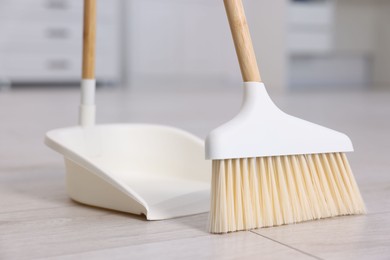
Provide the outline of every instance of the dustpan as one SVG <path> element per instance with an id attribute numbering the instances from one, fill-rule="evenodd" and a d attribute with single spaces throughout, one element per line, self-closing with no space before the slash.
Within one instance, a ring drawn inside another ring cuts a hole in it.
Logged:
<path id="1" fill-rule="evenodd" d="M 95 125 L 95 108 L 94 101 L 95 89 L 94 70 L 95 12 L 95 0 L 85 0 L 84 23 L 83 77 L 81 90 L 80 125 L 78 126 L 49 131 L 46 135 L 45 142 L 49 147 L 63 155 L 65 160 L 67 189 L 70 197 L 74 200 L 85 204 L 139 215 L 144 214 L 148 220 L 159 220 L 207 212 L 209 208 L 210 178 L 211 164 L 204 159 L 204 141 L 195 136 L 180 129 L 166 126 L 146 124 L 121 124 Z"/>

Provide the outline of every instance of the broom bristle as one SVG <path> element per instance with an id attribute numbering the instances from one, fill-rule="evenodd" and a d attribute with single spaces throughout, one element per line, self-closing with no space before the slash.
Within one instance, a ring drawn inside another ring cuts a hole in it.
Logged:
<path id="1" fill-rule="evenodd" d="M 213 160 L 211 207 L 209 221 L 209 229 L 211 233 L 222 233 L 287 224 L 342 215 L 361 214 L 366 212 L 364 203 L 346 157 L 344 153 L 328 153 L 322 154 L 279 156 L 250 158 L 217 160 Z"/>

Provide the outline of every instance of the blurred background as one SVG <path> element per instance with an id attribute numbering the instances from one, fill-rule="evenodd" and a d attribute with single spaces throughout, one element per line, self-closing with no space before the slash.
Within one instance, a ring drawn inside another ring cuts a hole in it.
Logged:
<path id="1" fill-rule="evenodd" d="M 356 90 L 382 88 L 390 88 L 390 0 L 244 0 L 260 68 L 264 80 L 272 91 L 300 91 L 338 89 Z M 222 1 L 198 0 L 98 0 L 97 75 L 99 85 L 132 89 L 170 86 L 189 87 L 237 86 L 240 81 L 240 75 Z M 0 0 L 0 85 L 3 89 L 21 86 L 66 86 L 77 85 L 80 78 L 81 62 L 82 1 L 72 0 Z"/>

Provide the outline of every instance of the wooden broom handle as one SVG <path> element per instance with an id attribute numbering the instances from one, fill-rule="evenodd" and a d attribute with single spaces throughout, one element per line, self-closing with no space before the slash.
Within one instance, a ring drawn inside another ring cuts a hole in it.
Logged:
<path id="1" fill-rule="evenodd" d="M 261 79 L 251 38 L 242 2 L 241 0 L 224 0 L 224 3 L 230 27 L 234 42 L 236 51 L 240 66 L 241 72 L 244 82 L 261 82 Z"/>
<path id="2" fill-rule="evenodd" d="M 84 11 L 83 34 L 83 51 L 82 74 L 82 79 L 95 79 L 95 56 L 96 34 L 96 0 L 84 0 Z"/>

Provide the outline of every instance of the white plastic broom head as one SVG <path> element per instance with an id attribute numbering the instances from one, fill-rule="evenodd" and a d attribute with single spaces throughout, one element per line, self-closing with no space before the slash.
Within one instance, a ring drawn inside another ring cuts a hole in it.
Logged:
<path id="1" fill-rule="evenodd" d="M 267 92 L 263 83 L 255 82 L 245 82 L 243 103 L 239 114 L 230 121 L 217 128 L 210 133 L 206 140 L 206 158 L 214 160 L 219 159 L 242 158 L 286 155 L 343 152 L 354 151 L 350 138 L 344 134 L 309 122 L 289 115 L 280 110 L 272 101 Z"/>

